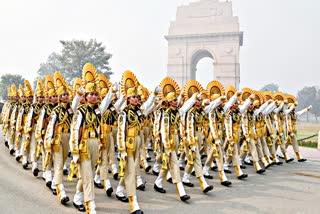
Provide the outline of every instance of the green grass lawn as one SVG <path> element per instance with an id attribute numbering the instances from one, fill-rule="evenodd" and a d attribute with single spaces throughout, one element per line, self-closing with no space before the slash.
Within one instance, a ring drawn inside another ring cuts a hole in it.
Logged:
<path id="1" fill-rule="evenodd" d="M 318 136 L 314 136 L 316 137 L 313 137 L 304 141 L 300 141 L 299 144 L 301 146 L 313 148 L 317 148 L 318 138 Z M 311 136 L 315 134 L 318 134 L 314 132 L 298 130 L 297 133 L 297 138 L 298 140 L 301 139 Z"/>
<path id="2" fill-rule="evenodd" d="M 305 131 L 299 131 L 298 129 L 297 134 L 297 138 L 298 140 L 301 139 L 311 136 L 318 133 L 313 132 Z M 305 140 L 307 141 L 316 142 L 317 144 L 318 140 L 318 136 L 315 136 L 315 137 Z"/>

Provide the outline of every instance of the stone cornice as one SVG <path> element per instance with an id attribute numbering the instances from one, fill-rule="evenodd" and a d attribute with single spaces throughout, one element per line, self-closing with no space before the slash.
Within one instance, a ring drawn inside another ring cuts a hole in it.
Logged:
<path id="1" fill-rule="evenodd" d="M 239 37 L 239 45 L 242 46 L 243 44 L 243 33 L 242 31 L 240 32 L 226 32 L 218 33 L 200 34 L 194 34 L 176 35 L 169 35 L 165 36 L 165 38 L 167 41 L 178 40 L 185 40 L 210 39 L 224 38 L 223 40 L 228 39 L 226 38 L 230 39 L 235 37 Z"/>

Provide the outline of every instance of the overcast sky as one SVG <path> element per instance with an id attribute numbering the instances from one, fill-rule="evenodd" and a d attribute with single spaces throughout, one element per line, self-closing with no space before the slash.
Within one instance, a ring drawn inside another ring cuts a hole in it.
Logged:
<path id="1" fill-rule="evenodd" d="M 166 74 L 167 64 L 167 43 L 164 37 L 168 32 L 170 21 L 174 21 L 177 6 L 198 0 L 68 0 L 0 0 L 0 74 L 10 73 L 22 75 L 32 81 L 41 63 L 46 61 L 48 56 L 53 52 L 60 52 L 62 48 L 58 40 L 65 40 L 80 39 L 87 40 L 94 38 L 103 43 L 106 48 L 113 56 L 110 61 L 110 65 L 115 73 L 110 79 L 117 82 L 125 69 L 131 69 L 137 76 L 140 82 L 151 88 L 158 84 Z M 270 83 L 277 83 L 283 91 L 294 94 L 305 86 L 319 85 L 320 74 L 319 70 L 320 64 L 320 0 L 233 0 L 233 13 L 239 17 L 240 28 L 244 33 L 244 43 L 240 53 L 240 63 L 241 87 L 248 86 L 254 89 L 259 89 L 264 85 Z M 199 61 L 199 74 L 205 74 L 209 71 L 211 64 L 207 60 Z M 205 78 L 198 78 L 201 83 L 206 84 Z"/>

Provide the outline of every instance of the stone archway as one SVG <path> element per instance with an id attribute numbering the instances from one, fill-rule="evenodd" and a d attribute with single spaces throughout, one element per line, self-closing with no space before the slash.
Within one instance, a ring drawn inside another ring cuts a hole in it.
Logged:
<path id="1" fill-rule="evenodd" d="M 239 52 L 243 42 L 243 32 L 239 31 L 238 17 L 233 16 L 232 7 L 232 2 L 213 0 L 199 0 L 188 5 L 178 7 L 177 12 L 176 21 L 171 22 L 168 35 L 165 37 L 168 42 L 168 58 L 167 75 L 173 78 L 182 86 L 189 80 L 195 78 L 195 73 L 194 62 L 204 57 L 211 57 L 214 61 L 214 79 L 218 80 L 226 86 L 232 85 L 238 88 L 240 79 Z"/>
<path id="2" fill-rule="evenodd" d="M 191 56 L 190 70 L 191 68 L 190 78 L 193 79 L 198 79 L 196 78 L 197 74 L 197 65 L 200 60 L 207 57 L 212 59 L 213 61 L 214 59 L 214 58 L 212 54 L 207 50 L 203 49 L 201 49 L 194 53 L 192 57 Z M 214 78 L 213 72 L 211 77 Z"/>

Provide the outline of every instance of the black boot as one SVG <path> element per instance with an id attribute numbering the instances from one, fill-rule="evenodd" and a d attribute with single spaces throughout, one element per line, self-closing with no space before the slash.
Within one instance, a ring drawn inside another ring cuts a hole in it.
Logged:
<path id="1" fill-rule="evenodd" d="M 182 196 L 179 198 L 183 201 L 186 201 L 190 199 L 190 196 L 186 195 Z"/>
<path id="2" fill-rule="evenodd" d="M 79 210 L 77 211 L 83 212 L 87 211 L 86 210 L 84 205 L 82 204 L 78 205 L 73 202 L 74 207 L 77 209 Z"/>
<path id="3" fill-rule="evenodd" d="M 33 174 L 36 178 L 38 176 L 39 170 L 38 168 L 35 168 L 33 172 Z"/>
<path id="4" fill-rule="evenodd" d="M 111 197 L 113 190 L 113 188 L 111 187 L 107 189 L 106 193 L 108 197 Z"/>
<path id="5" fill-rule="evenodd" d="M 232 183 L 229 181 L 224 181 L 220 183 L 222 184 L 221 185 L 228 187 L 231 186 Z"/>
<path id="6" fill-rule="evenodd" d="M 116 195 L 116 198 L 120 201 L 125 203 L 129 202 L 128 198 L 125 196 L 120 196 Z"/>
<path id="7" fill-rule="evenodd" d="M 157 186 L 158 185 L 154 184 L 154 188 L 157 192 L 162 193 L 166 193 L 166 190 Z"/>
<path id="8" fill-rule="evenodd" d="M 237 179 L 241 180 L 248 177 L 248 175 L 247 174 L 243 174 L 237 177 L 239 178 Z"/>

